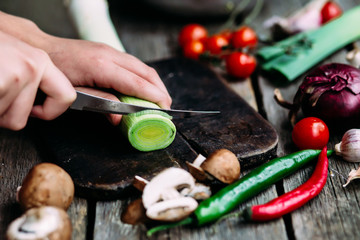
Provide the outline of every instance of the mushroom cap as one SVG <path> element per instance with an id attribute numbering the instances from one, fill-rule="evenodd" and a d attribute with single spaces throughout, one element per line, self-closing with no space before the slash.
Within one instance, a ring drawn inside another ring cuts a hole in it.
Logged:
<path id="1" fill-rule="evenodd" d="M 28 174 L 24 179 L 21 187 L 18 193 L 18 200 L 23 209 L 27 209 L 35 207 L 46 206 L 55 206 L 66 210 L 70 205 L 73 199 L 74 195 L 74 184 L 69 174 L 64 170 L 60 167 L 54 164 L 50 163 L 42 163 L 35 166 L 30 170 Z"/>
<path id="2" fill-rule="evenodd" d="M 43 207 L 29 209 L 20 217 L 14 220 L 9 226 L 6 234 L 7 240 L 71 240 L 72 227 L 71 222 L 67 214 L 63 209 L 55 207 L 49 206 L 41 206 Z"/>
<path id="3" fill-rule="evenodd" d="M 239 161 L 234 153 L 226 149 L 218 149 L 209 155 L 207 158 L 200 166 L 203 170 L 210 174 L 222 182 L 229 184 L 239 179 L 240 175 L 240 165 Z"/>

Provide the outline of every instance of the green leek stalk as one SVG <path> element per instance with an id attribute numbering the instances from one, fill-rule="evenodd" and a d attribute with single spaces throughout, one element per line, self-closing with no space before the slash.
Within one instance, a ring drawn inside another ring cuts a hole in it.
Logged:
<path id="1" fill-rule="evenodd" d="M 331 54 L 350 43 L 360 39 L 360 29 L 358 25 L 360 22 L 360 5 L 344 13 L 341 17 L 337 18 L 317 29 L 297 34 L 284 40 L 279 42 L 272 46 L 264 47 L 259 50 L 257 54 L 260 60 L 262 70 L 266 73 L 285 78 L 290 81 L 294 80 L 306 71 Z"/>
<path id="2" fill-rule="evenodd" d="M 157 150 L 166 148 L 172 143 L 175 137 L 176 133 L 176 128 L 171 120 L 171 116 L 161 111 L 151 110 L 147 110 L 139 112 L 122 116 L 122 120 L 120 124 L 121 131 L 128 139 L 131 145 L 136 149 L 144 152 Z M 160 108 L 157 104 L 144 100 L 133 97 L 127 96 L 117 96 L 121 102 L 137 105 L 154 108 Z"/>

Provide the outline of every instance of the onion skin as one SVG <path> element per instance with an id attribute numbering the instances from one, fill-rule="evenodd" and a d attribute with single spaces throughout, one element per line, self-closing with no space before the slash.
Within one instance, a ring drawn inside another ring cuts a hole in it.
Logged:
<path id="1" fill-rule="evenodd" d="M 305 77 L 296 94 L 294 100 L 294 105 L 293 114 L 296 114 L 299 109 L 301 108 L 305 116 L 312 116 L 320 118 L 328 124 L 333 125 L 333 124 L 350 125 L 352 126 L 359 125 L 360 115 L 360 70 L 350 65 L 335 63 L 331 63 L 319 67 Z"/>

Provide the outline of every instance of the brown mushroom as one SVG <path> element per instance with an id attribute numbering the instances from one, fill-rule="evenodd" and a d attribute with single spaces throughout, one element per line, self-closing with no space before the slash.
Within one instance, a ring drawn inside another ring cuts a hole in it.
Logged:
<path id="1" fill-rule="evenodd" d="M 190 172 L 197 180 L 201 181 L 212 180 L 212 176 L 213 177 L 224 183 L 229 184 L 237 180 L 240 176 L 240 164 L 235 154 L 230 151 L 226 149 L 218 149 L 212 153 L 206 158 L 199 154 L 196 160 L 192 163 L 187 162 L 188 167 Z"/>
<path id="2" fill-rule="evenodd" d="M 74 184 L 69 174 L 64 170 L 60 167 L 54 164 L 50 163 L 42 163 L 35 166 L 30 170 L 28 174 L 24 179 L 21 187 L 18 191 L 18 200 L 23 209 L 27 209 L 35 207 L 46 206 L 55 206 L 61 208 L 65 210 L 69 207 L 73 199 L 74 195 Z"/>
<path id="3" fill-rule="evenodd" d="M 17 240 L 21 239 L 34 240 L 70 240 L 71 238 L 72 229 L 71 222 L 67 214 L 63 209 L 55 207 L 49 206 L 44 206 L 42 207 L 29 209 L 20 217 L 14 220 L 9 226 L 7 230 L 6 236 L 7 240 Z"/>
<path id="4" fill-rule="evenodd" d="M 146 210 L 143 205 L 141 197 L 129 203 L 124 210 L 121 215 L 121 221 L 128 224 L 134 225 L 144 223 L 149 220 L 146 215 Z"/>

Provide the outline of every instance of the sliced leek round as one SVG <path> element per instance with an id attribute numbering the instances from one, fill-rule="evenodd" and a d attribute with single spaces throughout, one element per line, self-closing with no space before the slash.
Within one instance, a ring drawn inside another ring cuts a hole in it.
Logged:
<path id="1" fill-rule="evenodd" d="M 166 148 L 172 143 L 175 137 L 176 133 L 176 128 L 171 120 L 169 115 L 163 112 L 154 110 L 147 110 L 136 113 L 127 115 L 123 115 L 122 120 L 120 125 L 121 129 L 124 134 L 128 139 L 131 145 L 136 149 L 140 151 L 152 151 Z M 159 106 L 155 104 L 148 101 L 127 96 L 119 96 L 120 101 L 127 103 L 155 108 L 159 108 Z"/>

